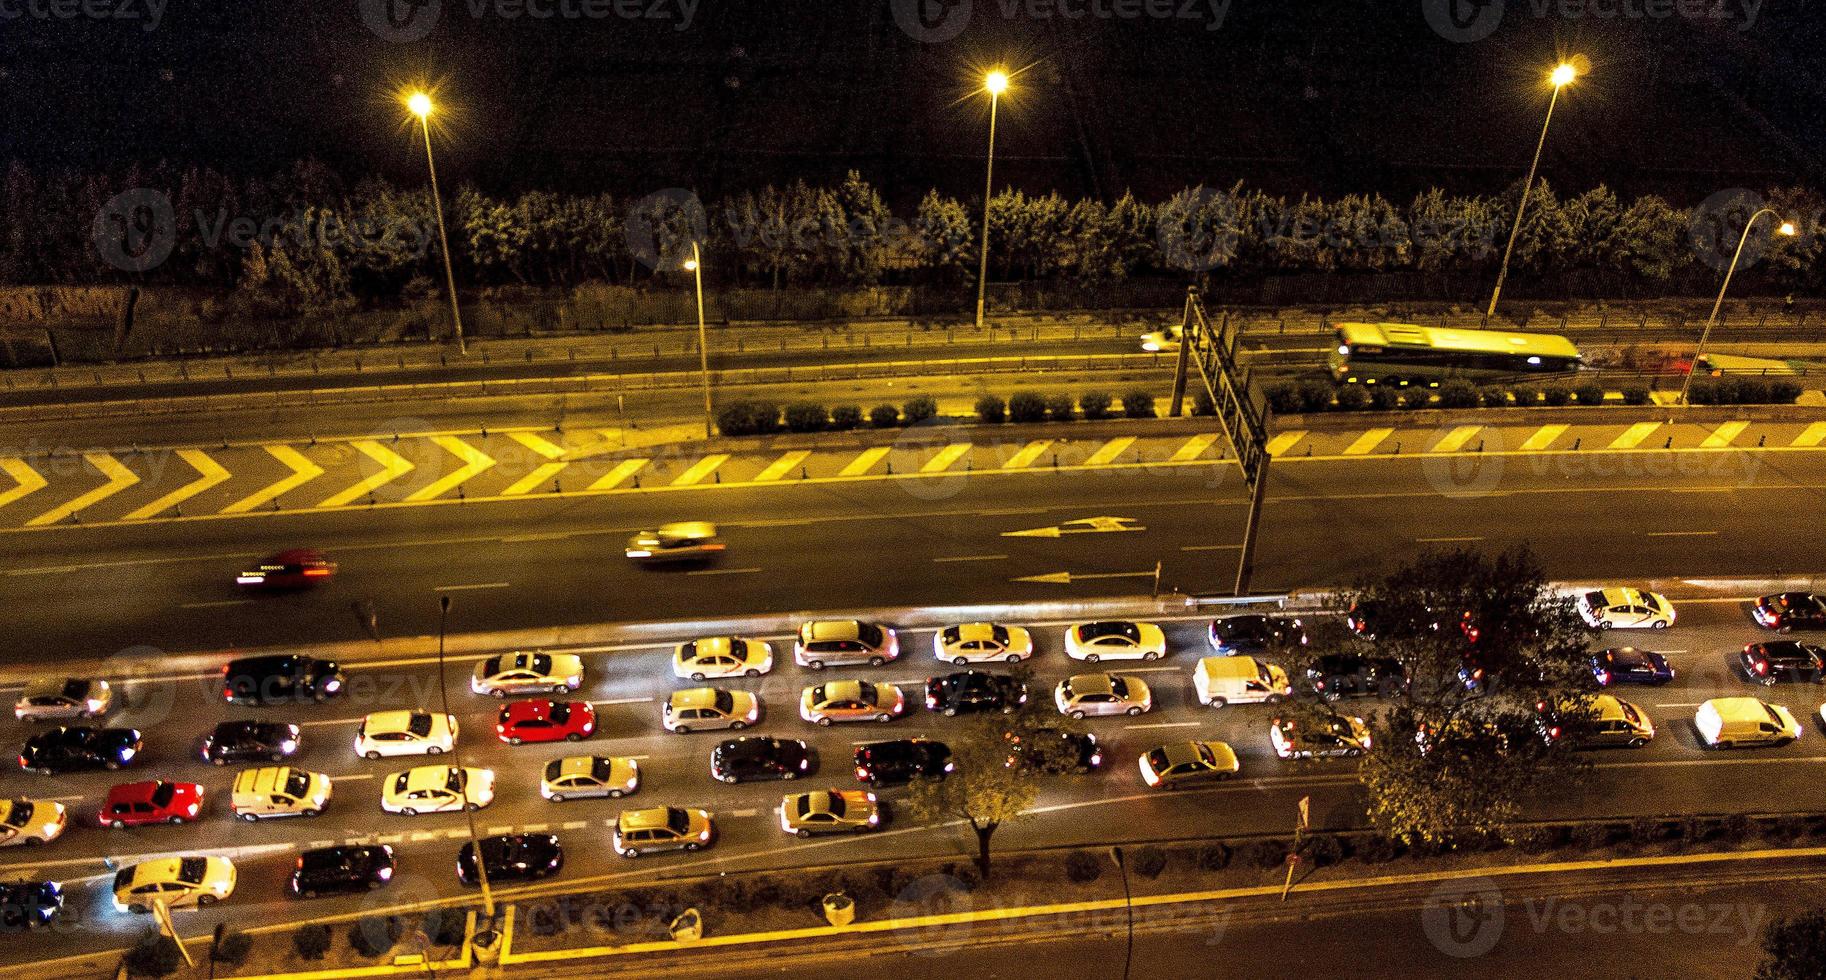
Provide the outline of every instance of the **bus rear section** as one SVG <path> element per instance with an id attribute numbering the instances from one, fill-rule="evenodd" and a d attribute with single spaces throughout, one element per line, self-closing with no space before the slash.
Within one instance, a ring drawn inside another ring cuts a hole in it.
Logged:
<path id="1" fill-rule="evenodd" d="M 1335 382 L 1346 383 L 1437 386 L 1443 379 L 1456 378 L 1486 382 L 1570 373 L 1583 365 L 1577 346 L 1562 335 L 1458 328 L 1442 328 L 1390 323 L 1339 323 L 1335 331 L 1335 345 L 1328 355 L 1328 368 Z"/>

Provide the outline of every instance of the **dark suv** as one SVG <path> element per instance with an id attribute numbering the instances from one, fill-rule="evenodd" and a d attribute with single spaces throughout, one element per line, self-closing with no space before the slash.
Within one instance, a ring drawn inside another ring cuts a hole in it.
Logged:
<path id="1" fill-rule="evenodd" d="M 1009 750 L 1005 765 L 1009 767 L 1024 765 L 1047 775 L 1058 775 L 1070 773 L 1088 773 L 1096 770 L 1103 760 L 1102 752 L 1094 735 L 1087 733 L 1074 733 L 1051 728 L 1036 729 L 1031 739 L 1026 741 L 1014 732 L 1003 733 Z"/>
<path id="2" fill-rule="evenodd" d="M 1408 682 L 1405 668 L 1393 658 L 1379 657 L 1364 657 L 1351 654 L 1328 654 L 1319 657 L 1305 672 L 1307 684 L 1321 697 L 1328 701 L 1346 697 L 1393 697 L 1406 689 Z"/>
<path id="3" fill-rule="evenodd" d="M 287 892 L 291 897 L 312 898 L 325 894 L 358 893 L 378 889 L 389 882 L 395 870 L 395 859 L 391 847 L 386 845 L 344 845 L 303 851 L 297 859 L 295 869 L 288 883 Z"/>
<path id="4" fill-rule="evenodd" d="M 60 773 L 83 770 L 103 769 L 116 770 L 131 764 L 138 756 L 143 746 L 140 733 L 133 729 L 72 726 L 56 728 L 39 734 L 28 740 L 19 758 L 22 768 L 43 773 Z"/>
<path id="5" fill-rule="evenodd" d="M 1804 592 L 1791 592 L 1761 596 L 1753 607 L 1753 617 L 1762 626 L 1784 633 L 1794 629 L 1826 629 L 1826 599 L 1817 594 Z"/>
<path id="6" fill-rule="evenodd" d="M 511 834 L 481 838 L 480 843 L 486 875 L 491 882 L 522 882 L 538 880 L 556 873 L 563 867 L 563 853 L 557 837 L 549 834 Z M 475 843 L 466 843 L 458 854 L 457 877 L 465 885 L 479 884 Z"/>
<path id="7" fill-rule="evenodd" d="M 344 683 L 344 676 L 335 662 L 297 655 L 275 655 L 237 659 L 223 666 L 223 697 L 230 703 L 256 705 L 308 701 L 322 702 L 340 692 Z"/>
<path id="8" fill-rule="evenodd" d="M 870 743 L 858 747 L 854 754 L 855 770 L 858 780 L 876 786 L 905 784 L 918 775 L 942 779 L 954 769 L 949 748 L 945 743 L 922 738 L 912 738 Z"/>
<path id="9" fill-rule="evenodd" d="M 1241 614 L 1216 618 L 1210 622 L 1207 633 L 1208 644 L 1213 652 L 1222 655 L 1255 653 L 1277 648 L 1306 645 L 1307 639 L 1300 619 L 1254 614 Z"/>
<path id="10" fill-rule="evenodd" d="M 204 759 L 219 766 L 234 762 L 262 761 L 281 762 L 298 753 L 301 742 L 299 725 L 251 721 L 232 721 L 218 724 L 213 731 L 204 737 L 201 750 Z"/>
<path id="11" fill-rule="evenodd" d="M 803 741 L 757 736 L 747 736 L 722 742 L 712 750 L 709 768 L 714 779 L 727 783 L 773 779 L 791 780 L 807 774 L 811 765 L 810 750 Z"/>
<path id="12" fill-rule="evenodd" d="M 1016 678 L 971 670 L 933 677 L 926 682 L 925 705 L 930 710 L 938 711 L 946 716 L 993 711 L 1010 712 L 1028 700 L 1025 685 Z"/>
<path id="13" fill-rule="evenodd" d="M 52 882 L 16 881 L 0 884 L 0 930 L 11 931 L 35 929 L 50 925 L 62 910 L 64 898 L 60 884 Z"/>
<path id="14" fill-rule="evenodd" d="M 1750 680 L 1769 685 L 1783 680 L 1816 683 L 1826 681 L 1826 650 L 1816 646 L 1791 640 L 1747 644 L 1737 659 Z"/>

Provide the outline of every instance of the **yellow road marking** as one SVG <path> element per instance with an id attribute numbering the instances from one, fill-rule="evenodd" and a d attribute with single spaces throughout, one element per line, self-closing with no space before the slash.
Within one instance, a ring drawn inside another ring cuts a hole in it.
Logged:
<path id="1" fill-rule="evenodd" d="M 415 465 L 373 440 L 358 440 L 353 443 L 355 448 L 382 466 L 383 470 L 320 502 L 317 506 L 323 508 L 343 506 L 369 494 L 383 485 L 413 470 Z"/>
<path id="2" fill-rule="evenodd" d="M 1016 470 L 1028 468 L 1048 449 L 1053 445 L 1054 440 L 1049 439 L 1031 440 L 1002 466 L 1003 470 Z"/>
<path id="3" fill-rule="evenodd" d="M 568 466 L 568 462 L 556 460 L 565 454 L 565 450 L 536 434 L 528 432 L 512 432 L 508 435 L 521 445 L 553 462 L 544 463 L 502 491 L 502 496 L 518 496 L 526 494 L 537 488 L 553 483 L 558 474 Z"/>
<path id="4" fill-rule="evenodd" d="M 1119 437 L 1110 440 L 1101 447 L 1087 459 L 1085 465 L 1090 466 L 1103 466 L 1115 460 L 1135 442 L 1135 437 Z"/>
<path id="5" fill-rule="evenodd" d="M 1732 442 L 1748 425 L 1748 421 L 1729 421 L 1722 424 L 1701 443 L 1703 448 L 1715 448 L 1729 446 Z"/>
<path id="6" fill-rule="evenodd" d="M 420 501 L 434 499 L 494 466 L 496 462 L 493 458 L 460 439 L 448 436 L 432 437 L 433 442 L 464 461 L 464 466 L 406 497 L 407 501 Z"/>
<path id="7" fill-rule="evenodd" d="M 1564 424 L 1543 425 L 1518 447 L 1523 451 L 1537 451 L 1545 449 L 1568 430 L 1569 426 Z"/>
<path id="8" fill-rule="evenodd" d="M 803 462 L 811 454 L 806 450 L 797 450 L 784 453 L 754 478 L 754 482 L 773 482 L 777 481 Z"/>
<path id="9" fill-rule="evenodd" d="M 1462 448 L 1469 439 L 1481 430 L 1483 426 L 1475 425 L 1457 426 L 1428 451 L 1434 453 L 1448 453 L 1455 452 Z"/>
<path id="10" fill-rule="evenodd" d="M 1633 425 L 1609 444 L 1608 449 L 1627 449 L 1634 448 L 1655 432 L 1663 424 L 1658 422 L 1641 422 Z"/>
<path id="11" fill-rule="evenodd" d="M 942 449 L 921 467 L 920 472 L 925 473 L 933 473 L 945 471 L 972 448 L 972 443 L 951 443 Z"/>
<path id="12" fill-rule="evenodd" d="M 1170 460 L 1177 462 L 1196 460 L 1203 454 L 1218 437 L 1215 433 L 1194 435 L 1174 453 Z"/>
<path id="13" fill-rule="evenodd" d="M 590 485 L 588 489 L 592 491 L 612 490 L 633 476 L 651 460 L 645 458 L 622 460 L 616 467 Z"/>
<path id="14" fill-rule="evenodd" d="M 1790 444 L 1794 447 L 1815 447 L 1826 441 L 1826 421 L 1812 423 Z"/>
<path id="15" fill-rule="evenodd" d="M 26 526 L 40 526 L 57 523 L 82 510 L 139 482 L 139 477 L 120 463 L 111 455 L 104 453 L 87 453 L 83 458 L 108 478 L 108 482 L 60 506 L 37 516 L 26 522 Z"/>
<path id="16" fill-rule="evenodd" d="M 864 475 L 889 453 L 891 447 L 881 446 L 865 450 L 841 470 L 838 475 L 842 477 L 854 477 Z"/>
<path id="17" fill-rule="evenodd" d="M 227 514 L 244 513 L 269 502 L 322 474 L 324 469 L 287 445 L 274 444 L 263 447 L 273 456 L 289 467 L 293 472 L 286 477 L 224 508 L 220 513 Z"/>
<path id="18" fill-rule="evenodd" d="M 21 460 L 13 458 L 0 458 L 0 470 L 4 470 L 18 485 L 0 494 L 0 508 L 10 504 L 45 486 L 48 482 L 31 467 Z"/>
<path id="19" fill-rule="evenodd" d="M 552 443 L 535 433 L 529 432 L 508 432 L 509 437 L 527 448 L 549 460 L 554 460 L 563 456 L 565 451 L 562 447 Z"/>
<path id="20" fill-rule="evenodd" d="M 143 520 L 153 517 L 206 490 L 230 479 L 231 474 L 203 451 L 191 449 L 183 449 L 176 452 L 182 459 L 199 472 L 199 478 L 124 516 L 121 520 L 130 521 Z"/>
<path id="21" fill-rule="evenodd" d="M 729 454 L 713 454 L 700 460 L 672 481 L 671 486 L 690 486 L 695 485 L 707 478 L 729 459 Z"/>
<path id="22" fill-rule="evenodd" d="M 1343 452 L 1344 455 L 1365 455 L 1371 452 L 1390 435 L 1394 432 L 1394 428 L 1374 428 L 1365 432 L 1348 446 Z"/>
<path id="23" fill-rule="evenodd" d="M 1306 435 L 1307 430 L 1294 430 L 1279 434 L 1272 438 L 1266 446 L 1266 453 L 1271 456 L 1280 456 L 1285 454 Z"/>

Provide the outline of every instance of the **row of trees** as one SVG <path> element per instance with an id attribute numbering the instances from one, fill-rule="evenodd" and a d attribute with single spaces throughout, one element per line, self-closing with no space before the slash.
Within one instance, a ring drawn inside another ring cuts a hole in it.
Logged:
<path id="1" fill-rule="evenodd" d="M 208 169 L 150 168 L 117 175 L 39 175 L 14 162 L 0 191 L 0 283 L 28 285 L 143 281 L 239 292 L 247 302 L 276 311 L 299 312 L 411 297 L 432 290 L 439 273 L 435 222 L 427 192 L 371 178 L 348 184 L 318 165 L 305 162 L 269 179 L 239 181 Z M 966 283 L 975 280 L 981 203 L 928 192 L 910 215 L 896 215 L 870 183 L 854 172 L 834 186 L 769 187 L 708 203 L 678 188 L 637 198 L 530 191 L 508 200 L 466 185 L 446 205 L 458 281 L 469 286 L 517 284 L 564 287 L 594 281 L 639 283 L 678 274 L 693 239 L 699 241 L 718 285 L 774 288 Z M 1145 276 L 1249 278 L 1291 273 L 1491 275 L 1502 253 L 1520 188 L 1492 197 L 1425 192 L 1403 206 L 1377 195 L 1290 199 L 1238 184 L 1224 189 L 1193 187 L 1153 204 L 1126 194 L 1112 203 L 1004 190 L 990 200 L 991 278 L 1092 286 Z M 1677 291 L 1714 284 L 1758 195 L 1720 195 L 1686 211 L 1650 194 L 1626 202 L 1603 185 L 1564 199 L 1543 181 L 1531 195 L 1512 261 L 1512 276 L 1539 282 L 1571 279 Z M 1772 190 L 1766 203 L 1800 222 L 1800 236 L 1770 240 L 1756 270 L 1784 291 L 1817 292 L 1826 287 L 1821 230 L 1826 201 L 1810 190 Z"/>

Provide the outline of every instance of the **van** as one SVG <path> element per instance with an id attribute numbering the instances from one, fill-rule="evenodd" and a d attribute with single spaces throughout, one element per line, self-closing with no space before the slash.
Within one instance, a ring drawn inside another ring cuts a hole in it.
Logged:
<path id="1" fill-rule="evenodd" d="M 1783 745 L 1800 738 L 1801 727 L 1786 707 L 1769 704 L 1753 697 L 1731 697 L 1708 700 L 1695 712 L 1694 724 L 1704 744 L 1714 748 L 1728 748 L 1739 745 Z"/>
<path id="2" fill-rule="evenodd" d="M 1194 675 L 1195 690 L 1200 704 L 1216 707 L 1231 703 L 1277 702 L 1291 694 L 1291 686 L 1285 673 L 1280 667 L 1246 656 L 1214 656 L 1203 658 L 1198 662 Z"/>
<path id="3" fill-rule="evenodd" d="M 633 858 L 642 854 L 668 850 L 695 851 L 710 844 L 714 836 L 713 815 L 701 809 L 672 807 L 657 807 L 642 810 L 624 811 L 619 814 L 613 834 L 613 848 L 624 857 Z"/>
<path id="4" fill-rule="evenodd" d="M 250 822 L 265 818 L 287 816 L 316 816 L 326 807 L 332 793 L 332 780 L 325 774 L 280 766 L 244 770 L 236 776 L 231 793 L 231 809 L 241 819 Z"/>

